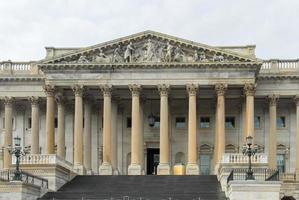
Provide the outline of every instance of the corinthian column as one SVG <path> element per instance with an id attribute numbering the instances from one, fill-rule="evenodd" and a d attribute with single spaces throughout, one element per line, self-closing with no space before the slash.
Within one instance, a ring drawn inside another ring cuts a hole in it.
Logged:
<path id="1" fill-rule="evenodd" d="M 12 119 L 12 104 L 14 100 L 14 98 L 12 97 L 6 97 L 4 98 L 5 110 L 5 128 L 4 145 L 5 149 L 4 150 L 4 161 L 3 168 L 5 169 L 9 169 L 11 165 L 12 159 L 11 161 L 11 156 L 8 151 L 7 147 L 12 146 L 12 130 L 13 126 Z"/>
<path id="2" fill-rule="evenodd" d="M 92 174 L 91 165 L 91 100 L 87 95 L 84 100 L 84 140 L 83 138 L 84 144 L 83 143 L 84 149 L 84 166 L 86 170 L 87 174 Z"/>
<path id="3" fill-rule="evenodd" d="M 157 171 L 158 175 L 169 175 L 170 173 L 170 167 L 169 162 L 170 164 L 169 153 L 169 132 L 168 128 L 169 128 L 168 122 L 169 118 L 168 113 L 168 99 L 169 85 L 161 84 L 163 85 L 158 85 L 158 89 L 160 94 L 160 163 L 159 163 Z"/>
<path id="4" fill-rule="evenodd" d="M 31 154 L 39 154 L 39 98 L 37 97 L 32 97 L 34 96 L 28 98 L 31 103 L 32 110 L 31 119 Z"/>
<path id="5" fill-rule="evenodd" d="M 108 85 L 103 85 L 101 86 L 100 86 L 103 96 L 104 100 L 103 107 L 103 162 L 101 166 L 100 165 L 99 173 L 102 175 L 112 175 L 111 156 L 111 97 L 112 87 Z"/>
<path id="6" fill-rule="evenodd" d="M 59 94 L 55 96 L 57 104 L 58 109 L 57 114 L 58 121 L 57 136 L 57 155 L 63 159 L 65 159 L 66 154 L 65 149 L 65 106 L 64 97 L 61 95 L 63 94 Z"/>
<path id="7" fill-rule="evenodd" d="M 192 84 L 188 84 L 186 87 L 188 93 L 189 99 L 188 123 L 188 162 L 186 168 L 186 174 L 191 175 L 198 175 L 199 173 L 199 169 L 197 161 L 198 157 L 197 152 L 197 125 L 196 100 L 196 96 L 198 88 L 198 85 Z"/>
<path id="8" fill-rule="evenodd" d="M 215 171 L 217 170 L 221 161 L 222 156 L 225 151 L 225 95 L 224 97 L 227 88 L 227 84 L 219 83 L 215 85 L 215 90 L 217 95 L 217 99 L 216 118 L 216 127 L 215 138 L 215 142 L 214 159 Z"/>
<path id="9" fill-rule="evenodd" d="M 142 170 L 141 166 L 140 147 L 141 138 L 140 125 L 140 96 L 141 86 L 139 85 L 133 84 L 135 85 L 129 85 L 129 88 L 132 94 L 132 120 L 131 147 L 131 163 L 128 169 L 128 174 L 131 175 L 141 175 Z"/>
<path id="10" fill-rule="evenodd" d="M 83 101 L 82 97 L 83 93 L 83 86 L 77 85 L 76 85 L 72 88 L 75 95 L 75 111 L 74 130 L 74 169 L 80 174 L 84 174 L 85 170 L 83 164 Z"/>
<path id="11" fill-rule="evenodd" d="M 296 143 L 295 141 L 296 147 L 296 170 L 295 168 L 296 172 L 296 178 L 298 182 L 299 178 L 299 95 L 296 95 L 294 98 L 294 99 L 296 106 Z"/>
<path id="12" fill-rule="evenodd" d="M 277 115 L 277 107 L 276 107 L 279 97 L 278 95 L 270 95 L 272 96 L 268 96 L 269 104 L 269 115 L 270 119 L 269 120 L 270 124 L 269 133 L 269 149 L 268 164 L 270 169 L 276 169 L 277 167 L 277 135 L 276 131 Z"/>
<path id="13" fill-rule="evenodd" d="M 243 141 L 245 144 L 246 138 L 246 137 L 251 136 L 254 138 L 255 135 L 254 130 L 254 100 L 255 88 L 255 84 L 251 83 L 246 83 L 244 86 L 244 92 L 246 96 L 246 106 L 245 123 L 246 123 L 245 128 L 245 132 L 243 135 Z"/>
<path id="14" fill-rule="evenodd" d="M 46 85 L 43 87 L 47 97 L 47 101 L 46 120 L 46 154 L 54 154 L 55 152 L 54 148 L 55 144 L 54 120 L 55 108 L 54 110 L 55 104 L 54 96 L 55 90 L 56 89 L 52 86 L 50 85 Z"/>

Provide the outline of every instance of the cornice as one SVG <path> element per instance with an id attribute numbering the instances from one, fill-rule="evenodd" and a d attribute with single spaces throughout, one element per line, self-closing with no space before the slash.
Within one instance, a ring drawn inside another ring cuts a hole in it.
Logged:
<path id="1" fill-rule="evenodd" d="M 0 82 L 17 81 L 17 82 L 26 81 L 41 81 L 45 79 L 45 77 L 41 76 L 21 76 L 15 75 L 17 76 L 0 76 Z"/>
<path id="2" fill-rule="evenodd" d="M 299 80 L 299 74 L 293 74 L 295 75 L 288 74 L 290 75 L 273 74 L 262 74 L 261 76 L 261 74 L 257 76 L 257 80 Z"/>
<path id="3" fill-rule="evenodd" d="M 144 69 L 160 69 L 165 68 L 163 69 L 172 68 L 237 68 L 249 68 L 253 69 L 258 70 L 262 63 L 256 62 L 218 62 L 220 63 L 214 62 L 172 62 L 168 63 L 160 62 L 155 63 L 149 62 L 137 62 L 135 63 L 74 63 L 52 64 L 39 64 L 39 67 L 43 70 L 86 70 L 101 69 L 105 70 L 122 69 L 135 69 L 139 68 Z"/>

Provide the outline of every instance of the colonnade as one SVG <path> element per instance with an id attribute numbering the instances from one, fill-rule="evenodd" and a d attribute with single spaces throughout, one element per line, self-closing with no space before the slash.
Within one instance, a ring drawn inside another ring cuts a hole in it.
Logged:
<path id="1" fill-rule="evenodd" d="M 91 107 L 88 98 L 84 98 L 83 94 L 84 90 L 83 86 L 76 85 L 72 88 L 75 96 L 74 135 L 74 167 L 80 173 L 84 173 L 91 170 Z M 46 154 L 55 154 L 55 137 L 54 133 L 55 105 L 55 100 L 57 104 L 58 128 L 57 139 L 57 155 L 65 159 L 65 114 L 64 99 L 62 94 L 55 90 L 55 87 L 47 85 L 44 88 L 46 95 Z M 132 98 L 132 116 L 131 139 L 131 163 L 127 172 L 132 175 L 139 175 L 143 174 L 144 168 L 143 164 L 144 160 L 143 147 L 143 112 L 140 97 L 142 90 L 142 85 L 133 84 L 129 86 Z M 113 174 L 117 167 L 115 163 L 115 154 L 113 148 L 117 145 L 112 134 L 112 94 L 113 90 L 111 85 L 101 85 L 100 89 L 103 96 L 103 162 L 99 170 L 100 174 Z M 199 88 L 198 84 L 187 84 L 186 89 L 189 101 L 188 118 L 188 156 L 186 170 L 186 174 L 199 174 L 198 160 L 197 139 L 198 132 L 197 125 L 197 99 Z M 171 173 L 170 158 L 169 112 L 168 96 L 171 86 L 166 84 L 162 84 L 157 86 L 160 96 L 160 163 L 158 167 L 158 174 L 165 175 Z M 217 166 L 221 161 L 222 155 L 225 151 L 225 96 L 227 89 L 227 85 L 223 83 L 217 83 L 215 86 L 215 92 L 217 97 L 215 133 L 214 166 Z M 269 102 L 270 127 L 269 140 L 269 168 L 276 168 L 276 145 L 271 145 L 276 143 L 277 138 L 276 133 L 276 104 L 278 99 L 277 95 L 268 96 Z M 244 123 L 245 129 L 244 138 L 250 135 L 254 137 L 254 102 L 255 84 L 244 84 L 244 93 L 246 96 L 246 111 Z M 29 98 L 32 107 L 31 154 L 39 154 L 39 102 L 40 98 L 34 97 Z M 5 110 L 5 135 L 4 146 L 12 145 L 12 105 L 15 98 L 9 97 L 4 98 Z M 296 105 L 297 125 L 296 140 L 299 140 L 299 97 L 295 97 Z M 11 157 L 5 148 L 4 155 L 4 168 L 10 168 Z M 296 170 L 299 171 L 299 153 L 296 154 Z M 84 130 L 83 127 L 83 115 L 84 117 Z M 296 151 L 299 152 L 298 144 Z"/>

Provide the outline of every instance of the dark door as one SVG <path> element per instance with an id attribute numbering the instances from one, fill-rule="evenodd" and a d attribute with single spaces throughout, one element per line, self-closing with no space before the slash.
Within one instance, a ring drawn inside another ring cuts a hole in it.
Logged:
<path id="1" fill-rule="evenodd" d="M 147 175 L 156 175 L 157 173 L 157 167 L 159 163 L 159 149 L 157 148 L 149 148 L 151 149 L 147 149 Z"/>

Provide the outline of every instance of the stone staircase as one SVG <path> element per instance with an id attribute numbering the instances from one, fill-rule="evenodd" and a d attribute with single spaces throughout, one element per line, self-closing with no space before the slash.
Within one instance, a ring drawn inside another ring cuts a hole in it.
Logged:
<path id="1" fill-rule="evenodd" d="M 226 198 L 224 192 L 222 192 L 220 184 L 215 176 L 206 176 L 202 175 L 198 176 L 121 176 L 78 176 L 64 186 L 56 192 L 49 192 L 39 199 L 44 200 L 49 199 L 54 200 L 96 200 L 154 200 L 225 200 Z"/>

